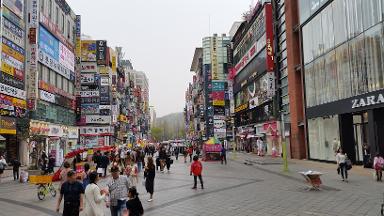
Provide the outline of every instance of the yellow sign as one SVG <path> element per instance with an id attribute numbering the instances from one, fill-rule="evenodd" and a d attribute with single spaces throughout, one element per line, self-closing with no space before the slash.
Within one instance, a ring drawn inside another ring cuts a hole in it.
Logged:
<path id="1" fill-rule="evenodd" d="M 225 101 L 223 100 L 213 100 L 213 106 L 225 106 Z"/>
<path id="2" fill-rule="evenodd" d="M 116 56 L 112 56 L 112 73 L 116 73 L 116 66 L 117 68 L 116 61 Z"/>
<path id="3" fill-rule="evenodd" d="M 14 76 L 15 72 L 13 67 L 7 64 L 3 61 L 2 60 L 1 67 L 1 71 L 2 71 L 12 76 Z"/>
<path id="4" fill-rule="evenodd" d="M 88 149 L 87 154 L 88 155 L 93 155 L 94 153 L 93 149 Z"/>
<path id="5" fill-rule="evenodd" d="M 24 55 L 21 54 L 11 48 L 6 45 L 3 44 L 2 47 L 2 51 L 7 54 L 11 56 L 17 60 L 23 63 L 25 59 Z"/>
<path id="6" fill-rule="evenodd" d="M 108 68 L 104 66 L 98 66 L 99 74 L 102 75 L 108 75 L 108 73 L 109 75 Z"/>
<path id="7" fill-rule="evenodd" d="M 236 108 L 235 109 L 235 113 L 239 112 L 248 108 L 248 103 L 241 105 Z"/>
<path id="8" fill-rule="evenodd" d="M 25 109 L 27 108 L 27 104 L 25 100 L 23 100 L 16 98 L 12 98 L 12 104 L 17 107 Z"/>
<path id="9" fill-rule="evenodd" d="M 80 37 L 77 37 L 76 40 L 76 45 L 75 52 L 77 57 L 80 57 L 81 55 L 81 46 L 82 46 Z"/>

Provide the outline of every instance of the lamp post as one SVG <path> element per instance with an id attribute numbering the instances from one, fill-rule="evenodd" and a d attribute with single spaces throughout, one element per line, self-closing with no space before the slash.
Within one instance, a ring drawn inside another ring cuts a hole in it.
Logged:
<path id="1" fill-rule="evenodd" d="M 284 172 L 288 172 L 289 171 L 288 166 L 287 148 L 287 147 L 285 135 L 285 130 L 284 113 L 285 115 L 284 111 L 281 111 L 281 119 L 282 125 L 281 129 L 282 143 L 283 161 L 283 170 Z"/>

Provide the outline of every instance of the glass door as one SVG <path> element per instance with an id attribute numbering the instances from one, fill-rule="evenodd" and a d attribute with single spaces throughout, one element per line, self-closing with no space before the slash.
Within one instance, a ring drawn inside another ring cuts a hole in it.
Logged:
<path id="1" fill-rule="evenodd" d="M 354 136 L 355 146 L 356 162 L 360 163 L 363 162 L 364 158 L 364 151 L 363 147 L 364 145 L 368 145 L 368 122 L 367 113 L 354 114 L 353 119 Z"/>

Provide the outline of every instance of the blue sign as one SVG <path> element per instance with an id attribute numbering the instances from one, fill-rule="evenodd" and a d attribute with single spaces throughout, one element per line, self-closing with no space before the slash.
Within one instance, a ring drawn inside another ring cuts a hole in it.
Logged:
<path id="1" fill-rule="evenodd" d="M 43 27 L 40 24 L 39 31 L 39 49 L 54 59 L 58 61 L 59 61 L 59 41 L 49 32 Z"/>

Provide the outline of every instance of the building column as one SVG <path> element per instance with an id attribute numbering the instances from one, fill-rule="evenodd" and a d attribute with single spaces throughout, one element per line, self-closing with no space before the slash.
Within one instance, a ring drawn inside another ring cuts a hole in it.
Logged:
<path id="1" fill-rule="evenodd" d="M 304 111 L 304 99 L 302 75 L 302 70 L 296 70 L 296 68 L 302 68 L 300 66 L 301 62 L 300 32 L 295 30 L 299 24 L 299 10 L 297 0 L 285 1 L 286 30 L 287 56 L 288 82 L 288 86 L 290 105 L 291 131 L 290 142 L 291 158 L 303 159 L 308 157 L 307 151 L 306 132 L 305 134 L 306 126 L 306 121 Z"/>

